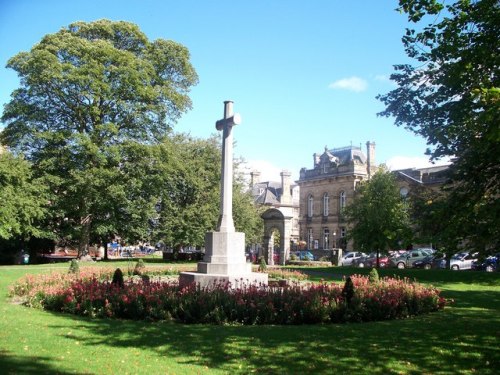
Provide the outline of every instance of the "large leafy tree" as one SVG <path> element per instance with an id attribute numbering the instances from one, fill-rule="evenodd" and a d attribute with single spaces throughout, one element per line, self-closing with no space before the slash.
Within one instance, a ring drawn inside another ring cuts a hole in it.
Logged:
<path id="1" fill-rule="evenodd" d="M 174 42 L 160 39 L 150 42 L 135 24 L 102 20 L 90 23 L 78 22 L 45 37 L 28 52 L 22 52 L 10 59 L 7 66 L 17 71 L 21 81 L 20 87 L 12 93 L 12 99 L 5 107 L 2 120 L 6 125 L 0 139 L 16 153 L 23 153 L 33 165 L 35 176 L 43 177 L 52 194 L 51 203 L 53 229 L 61 239 L 78 242 L 80 253 L 85 252 L 88 241 L 120 231 L 131 239 L 143 236 L 147 230 L 147 219 L 153 215 L 160 185 L 154 184 L 153 163 L 147 159 L 156 151 L 149 147 L 162 141 L 168 134 L 179 117 L 190 108 L 189 90 L 197 81 L 197 75 L 189 60 L 189 50 Z"/>
<path id="2" fill-rule="evenodd" d="M 38 224 L 45 216 L 48 204 L 48 198 L 46 189 L 39 179 L 33 178 L 33 174 L 29 163 L 21 157 L 17 157 L 6 151 L 2 152 L 0 151 L 0 239 L 9 240 L 15 238 L 27 238 L 31 236 L 40 236 L 38 237 L 50 236 L 50 234 L 43 232 Z"/>
<path id="3" fill-rule="evenodd" d="M 164 188 L 161 193 L 161 198 L 157 205 L 157 212 L 153 222 L 154 237 L 177 249 L 185 245 L 203 246 L 206 232 L 215 230 L 220 211 L 221 148 L 219 139 L 215 136 L 208 139 L 196 139 L 180 133 L 163 142 L 160 148 L 163 161 L 157 168 L 163 168 L 161 184 Z M 262 221 L 258 208 L 254 206 L 252 197 L 248 194 L 242 178 L 237 174 L 234 179 L 233 194 L 233 214 L 236 230 L 246 233 L 246 242 L 252 242 L 261 237 L 263 232 Z"/>
<path id="4" fill-rule="evenodd" d="M 360 185 L 357 190 L 354 198 L 345 210 L 345 217 L 349 225 L 348 239 L 353 239 L 356 247 L 366 251 L 377 251 L 377 267 L 380 252 L 391 248 L 395 248 L 401 244 L 408 242 L 411 236 L 411 230 L 409 216 L 409 208 L 407 202 L 401 198 L 395 176 L 385 169 L 381 169 L 368 181 Z"/>
<path id="5" fill-rule="evenodd" d="M 426 139 L 430 147 L 428 152 L 435 160 L 446 156 L 455 158 L 449 175 L 452 182 L 446 212 L 448 225 L 447 232 L 458 241 L 465 240 L 479 250 L 499 247 L 500 233 L 497 229 L 500 223 L 500 165 L 498 157 L 500 153 L 500 53 L 500 6 L 497 0 L 464 0 L 449 2 L 434 0 L 399 0 L 399 10 L 407 15 L 409 22 L 415 23 L 420 29 L 407 29 L 403 42 L 408 56 L 416 60 L 415 65 L 406 64 L 394 66 L 396 71 L 391 77 L 399 87 L 379 97 L 386 106 L 383 116 L 394 116 L 396 125 L 403 126 Z M 432 21 L 429 25 L 419 26 L 426 20 Z"/>

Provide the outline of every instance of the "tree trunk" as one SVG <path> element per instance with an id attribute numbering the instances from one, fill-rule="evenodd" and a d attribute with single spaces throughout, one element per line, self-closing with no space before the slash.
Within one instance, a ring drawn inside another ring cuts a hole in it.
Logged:
<path id="1" fill-rule="evenodd" d="M 80 221 L 81 227 L 81 232 L 79 244 L 78 249 L 78 256 L 77 256 L 79 259 L 85 256 L 89 255 L 88 244 L 89 244 L 90 234 L 91 216 L 90 214 L 83 217 L 82 217 Z"/>

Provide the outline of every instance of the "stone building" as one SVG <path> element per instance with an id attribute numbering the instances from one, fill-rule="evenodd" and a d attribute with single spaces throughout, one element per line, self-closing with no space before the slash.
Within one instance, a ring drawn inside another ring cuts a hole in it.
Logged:
<path id="1" fill-rule="evenodd" d="M 441 166 L 436 166 L 421 168 L 411 168 L 393 171 L 396 175 L 397 180 L 400 188 L 400 193 L 402 197 L 405 197 L 412 192 L 412 190 L 419 188 L 428 188 L 437 191 L 447 181 L 449 165 L 439 165 Z"/>
<path id="2" fill-rule="evenodd" d="M 299 239 L 299 226 L 298 222 L 299 208 L 299 189 L 298 185 L 292 184 L 290 171 L 281 171 L 281 181 L 260 181 L 260 172 L 254 170 L 251 174 L 251 190 L 256 204 L 263 206 L 267 208 L 262 215 L 264 222 L 264 233 L 262 247 L 253 249 L 253 251 L 265 257 L 267 264 L 284 264 L 289 257 L 291 249 L 295 247 Z"/>
<path id="3" fill-rule="evenodd" d="M 300 202 L 299 233 L 300 239 L 307 243 L 307 248 L 315 250 L 327 250 L 335 248 L 341 248 L 345 250 L 352 250 L 352 245 L 346 241 L 347 229 L 347 224 L 342 214 L 343 210 L 353 197 L 357 186 L 361 181 L 368 180 L 377 170 L 375 159 L 375 142 L 366 142 L 366 155 L 360 147 L 351 146 L 331 149 L 325 148 L 323 154 L 313 154 L 313 169 L 301 168 L 300 177 L 297 182 L 300 189 Z"/>

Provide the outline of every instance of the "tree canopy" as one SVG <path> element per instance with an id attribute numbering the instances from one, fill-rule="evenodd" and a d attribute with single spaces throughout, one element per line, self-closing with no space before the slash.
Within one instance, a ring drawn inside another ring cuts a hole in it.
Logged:
<path id="1" fill-rule="evenodd" d="M 89 241 L 116 232 L 118 227 L 131 238 L 141 237 L 147 230 L 147 220 L 154 215 L 160 184 L 154 167 L 156 150 L 152 148 L 167 137 L 178 118 L 191 107 L 188 91 L 197 81 L 197 75 L 189 60 L 189 52 L 185 47 L 172 41 L 162 40 L 149 41 L 135 24 L 101 20 L 92 23 L 78 22 L 45 37 L 28 52 L 22 52 L 10 59 L 7 66 L 18 72 L 21 83 L 4 110 L 2 120 L 6 125 L 0 140 L 16 154 L 23 154 L 33 165 L 34 176 L 43 179 L 50 192 L 52 228 L 60 240 L 77 241 L 83 253 Z"/>
<path id="2" fill-rule="evenodd" d="M 415 66 L 408 64 L 395 65 L 395 73 L 390 77 L 399 87 L 386 94 L 378 97 L 387 107 L 380 115 L 394 117 L 396 126 L 403 126 L 426 139 L 429 146 L 428 153 L 433 159 L 452 156 L 454 163 L 450 170 L 451 188 L 445 208 L 448 222 L 447 232 L 453 237 L 481 250 L 498 247 L 500 236 L 498 231 L 500 214 L 500 164 L 497 159 L 500 154 L 500 81 L 499 66 L 500 6 L 497 0 L 474 0 L 447 2 L 435 0 L 400 0 L 398 9 L 406 14 L 409 21 L 417 25 L 429 21 L 430 23 L 417 29 L 407 29 L 403 42 L 407 55 L 417 61 Z"/>
<path id="3" fill-rule="evenodd" d="M 381 251 L 396 248 L 409 240 L 411 233 L 409 218 L 409 208 L 405 201 L 401 198 L 395 176 L 385 169 L 381 169 L 369 180 L 359 185 L 354 198 L 345 210 L 345 217 L 350 226 L 347 238 L 354 240 L 356 248 L 363 251 L 377 251 L 377 257 Z"/>
<path id="4" fill-rule="evenodd" d="M 0 239 L 8 240 L 16 237 L 41 236 L 48 235 L 40 229 L 40 221 L 44 218 L 48 204 L 48 199 L 47 192 L 43 184 L 37 179 L 33 178 L 33 174 L 29 163 L 21 157 L 16 157 L 9 152 L 0 150 Z"/>

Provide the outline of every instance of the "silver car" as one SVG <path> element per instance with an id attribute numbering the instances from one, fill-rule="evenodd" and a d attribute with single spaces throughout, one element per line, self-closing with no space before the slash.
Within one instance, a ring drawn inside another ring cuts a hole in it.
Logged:
<path id="1" fill-rule="evenodd" d="M 362 257 L 364 257 L 367 255 L 365 254 L 366 253 L 353 251 L 354 252 L 349 252 L 342 256 L 340 260 L 339 265 L 344 266 L 352 265 L 353 261 Z"/>
<path id="2" fill-rule="evenodd" d="M 473 262 L 477 260 L 478 255 L 477 251 L 476 253 L 465 252 L 461 252 L 452 256 L 450 260 L 450 268 L 453 270 L 466 270 L 471 269 L 472 265 Z"/>

